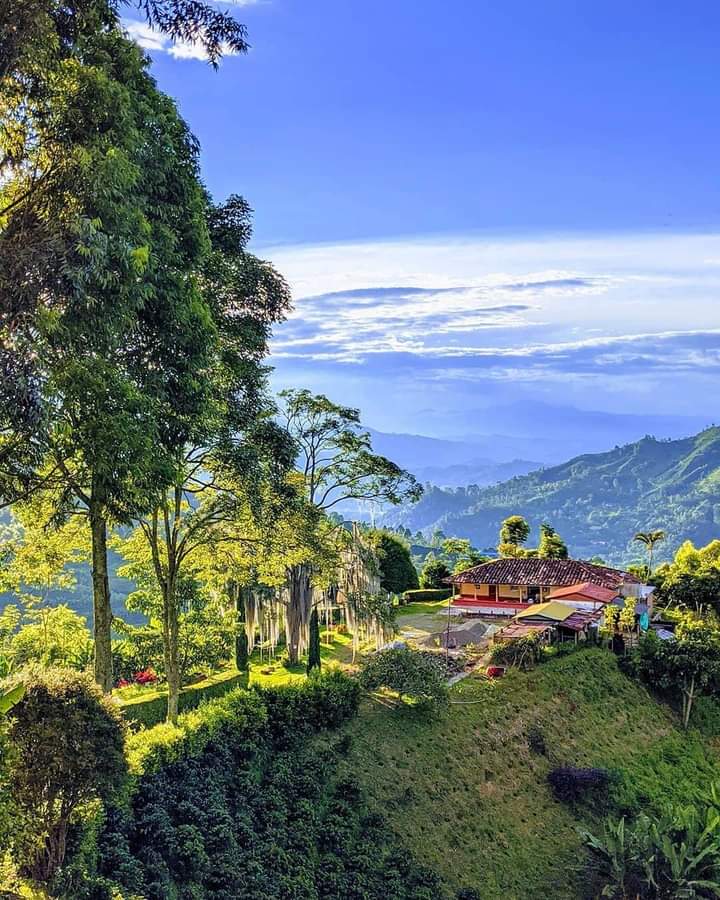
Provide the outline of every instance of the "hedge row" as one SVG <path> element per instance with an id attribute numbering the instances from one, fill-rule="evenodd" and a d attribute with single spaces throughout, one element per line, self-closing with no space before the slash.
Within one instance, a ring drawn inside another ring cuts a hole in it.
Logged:
<path id="1" fill-rule="evenodd" d="M 416 590 L 408 590 L 403 595 L 403 599 L 405 603 L 441 601 L 449 598 L 452 593 L 451 589 L 418 589 Z"/>
<path id="2" fill-rule="evenodd" d="M 183 758 L 198 756 L 220 734 L 241 754 L 250 753 L 268 739 L 276 746 L 283 746 L 305 734 L 325 728 L 335 728 L 357 713 L 360 696 L 360 684 L 338 670 L 298 683 L 271 689 L 255 688 L 250 690 L 236 689 L 179 717 L 177 726 L 165 723 L 129 735 L 125 745 L 131 773 L 135 775 L 146 775 Z"/>
<path id="3" fill-rule="evenodd" d="M 177 730 L 162 725 L 129 737 L 135 765 L 143 772 L 133 779 L 132 793 L 125 804 L 107 809 L 91 855 L 66 866 L 55 894 L 66 900 L 113 900 L 143 897 L 147 900 L 290 900 L 388 900 L 434 900 L 441 895 L 440 881 L 402 846 L 383 818 L 366 805 L 358 784 L 343 764 L 350 740 L 324 730 L 356 712 L 360 694 L 358 682 L 339 672 L 321 675 L 304 683 L 270 690 L 237 690 L 181 717 Z"/>
<path id="4" fill-rule="evenodd" d="M 53 895 L 68 900 L 117 900 L 143 897 L 147 900 L 226 900 L 233 897 L 245 900 L 348 900 L 352 897 L 367 900 L 436 900 L 442 890 L 436 874 L 416 862 L 381 816 L 367 806 L 359 786 L 343 765 L 350 739 L 327 732 L 356 713 L 361 695 L 358 681 L 336 670 L 299 683 L 272 689 L 234 690 L 180 717 L 177 728 L 164 724 L 128 736 L 127 751 L 133 773 L 125 800 L 107 808 L 93 833 L 86 833 L 54 886 Z"/>
<path id="5" fill-rule="evenodd" d="M 238 686 L 246 680 L 246 674 L 238 672 L 229 672 L 218 678 L 186 687 L 181 692 L 179 699 L 179 712 L 189 712 L 209 700 L 220 697 Z M 148 729 L 165 721 L 167 706 L 167 693 L 153 692 L 149 698 L 140 697 L 125 701 L 120 700 L 120 709 L 127 722 L 132 726 L 142 726 Z"/>

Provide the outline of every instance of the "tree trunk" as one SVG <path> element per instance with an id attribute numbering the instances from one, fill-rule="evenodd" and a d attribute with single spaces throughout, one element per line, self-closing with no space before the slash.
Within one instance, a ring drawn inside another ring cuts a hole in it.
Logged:
<path id="1" fill-rule="evenodd" d="M 289 595 L 286 613 L 286 639 L 289 661 L 291 665 L 298 664 L 300 655 L 301 631 L 309 616 L 311 599 L 310 568 L 304 564 L 299 564 L 291 567 L 288 571 L 288 587 Z"/>
<path id="2" fill-rule="evenodd" d="M 695 696 L 695 677 L 693 676 L 688 690 L 683 695 L 683 728 L 687 730 Z"/>
<path id="3" fill-rule="evenodd" d="M 179 619 L 174 584 L 169 579 L 163 594 L 163 639 L 165 668 L 168 691 L 167 712 L 166 720 L 173 724 L 177 724 L 181 683 L 179 659 Z"/>
<path id="4" fill-rule="evenodd" d="M 111 644 L 112 616 L 107 559 L 107 521 L 98 508 L 90 507 L 90 520 L 92 547 L 93 622 L 94 650 L 94 676 L 97 683 L 106 694 L 112 691 L 113 683 L 112 648 Z"/>

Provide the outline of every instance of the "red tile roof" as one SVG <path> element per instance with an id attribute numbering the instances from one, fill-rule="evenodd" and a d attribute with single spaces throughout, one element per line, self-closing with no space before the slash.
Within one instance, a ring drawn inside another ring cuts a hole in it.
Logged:
<path id="1" fill-rule="evenodd" d="M 615 599 L 618 595 L 618 590 L 614 588 L 610 588 L 588 582 L 560 588 L 547 595 L 547 600 L 587 600 L 604 603 L 608 603 Z"/>
<path id="2" fill-rule="evenodd" d="M 553 586 L 560 587 L 589 583 L 616 591 L 624 583 L 640 583 L 638 578 L 626 572 L 584 561 L 536 558 L 530 558 L 502 558 L 481 564 L 451 577 L 449 583 L 528 585 Z"/>

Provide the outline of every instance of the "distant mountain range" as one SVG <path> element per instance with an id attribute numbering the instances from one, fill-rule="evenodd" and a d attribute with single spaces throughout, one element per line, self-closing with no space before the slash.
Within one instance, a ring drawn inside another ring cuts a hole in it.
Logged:
<path id="1" fill-rule="evenodd" d="M 658 558 L 671 556 L 685 538 L 701 544 L 720 536 L 720 427 L 711 427 L 690 438 L 660 441 L 650 436 L 607 452 L 580 455 L 563 464 L 541 469 L 494 485 L 448 489 L 431 487 L 417 504 L 388 510 L 384 522 L 429 532 L 439 528 L 447 534 L 468 538 L 481 549 L 496 545 L 501 521 L 512 513 L 526 516 L 533 530 L 531 542 L 537 539 L 538 526 L 545 520 L 555 527 L 567 542 L 572 555 L 582 559 L 598 555 L 612 563 L 627 563 L 641 556 L 639 547 L 631 542 L 636 531 L 661 528 L 667 532 L 667 541 L 658 547 Z"/>

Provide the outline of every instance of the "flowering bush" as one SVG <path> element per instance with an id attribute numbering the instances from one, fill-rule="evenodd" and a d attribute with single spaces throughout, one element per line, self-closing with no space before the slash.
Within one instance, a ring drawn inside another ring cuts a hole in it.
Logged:
<path id="1" fill-rule="evenodd" d="M 135 673 L 134 678 L 135 683 L 141 685 L 156 684 L 158 680 L 158 676 L 152 668 L 148 668 L 146 669 Z"/>

